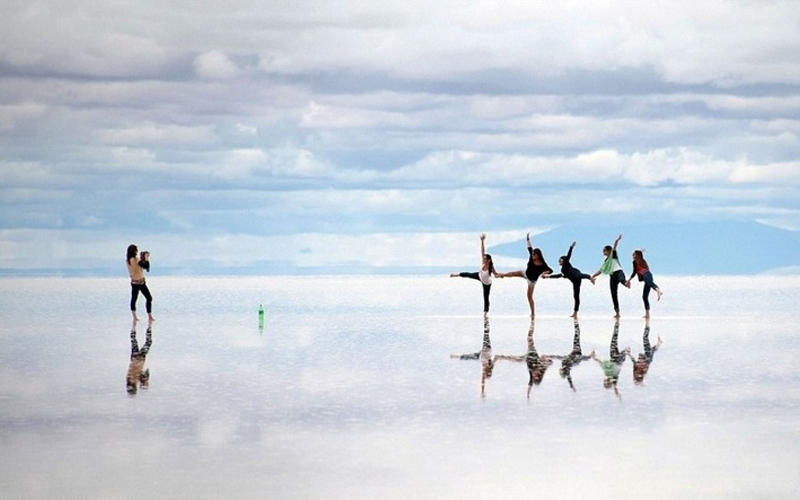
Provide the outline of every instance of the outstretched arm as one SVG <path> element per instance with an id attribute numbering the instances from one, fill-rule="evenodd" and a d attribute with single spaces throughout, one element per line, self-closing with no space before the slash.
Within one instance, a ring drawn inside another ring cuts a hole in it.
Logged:
<path id="1" fill-rule="evenodd" d="M 486 253 L 485 250 L 485 241 L 486 235 L 487 234 L 483 233 L 480 235 L 481 249 L 481 259 L 483 259 Z"/>
<path id="2" fill-rule="evenodd" d="M 633 269 L 627 281 L 626 285 L 630 285 L 631 282 L 636 275 L 636 266 L 634 261 L 633 265 Z"/>
<path id="3" fill-rule="evenodd" d="M 622 237 L 622 234 L 619 234 L 617 238 L 615 239 L 612 252 L 615 251 L 616 251 L 618 244 Z"/>
<path id="4" fill-rule="evenodd" d="M 566 256 L 567 260 L 570 260 L 571 258 L 572 252 L 577 242 L 573 241 L 570 246 L 568 250 L 568 252 Z"/>
<path id="5" fill-rule="evenodd" d="M 499 360 L 505 360 L 517 362 L 520 362 L 526 359 L 524 355 L 495 355 L 493 359 L 493 362 L 497 362 Z"/>

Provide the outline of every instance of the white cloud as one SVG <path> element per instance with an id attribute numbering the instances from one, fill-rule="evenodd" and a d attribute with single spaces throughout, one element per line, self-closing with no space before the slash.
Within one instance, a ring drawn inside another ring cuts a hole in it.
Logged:
<path id="1" fill-rule="evenodd" d="M 160 124 L 148 122 L 141 124 L 122 128 L 98 130 L 95 134 L 98 140 L 105 144 L 124 145 L 163 144 L 207 144 L 213 141 L 215 137 L 212 128 L 204 125 L 198 126 L 184 126 L 172 124 Z"/>
<path id="2" fill-rule="evenodd" d="M 621 182 L 644 186 L 651 186 L 669 182 L 688 185 L 716 183 L 725 184 L 751 182 L 778 185 L 800 182 L 800 163 L 750 164 L 746 160 L 728 161 L 684 148 L 654 150 L 641 153 L 622 154 L 614 150 L 598 150 L 569 157 L 555 157 L 480 153 L 471 151 L 445 151 L 432 153 L 417 162 L 393 171 L 386 176 L 393 180 L 435 181 L 453 183 L 457 185 L 509 185 L 574 184 L 617 184 Z"/>
<path id="3" fill-rule="evenodd" d="M 196 74 L 203 79 L 218 80 L 225 80 L 237 77 L 240 73 L 238 66 L 228 58 L 226 54 L 217 50 L 212 50 L 195 57 L 193 64 Z"/>
<path id="4" fill-rule="evenodd" d="M 23 102 L 18 104 L 0 105 L 0 133 L 11 131 L 23 124 L 40 118 L 46 114 L 48 108 L 44 104 L 33 102 Z"/>

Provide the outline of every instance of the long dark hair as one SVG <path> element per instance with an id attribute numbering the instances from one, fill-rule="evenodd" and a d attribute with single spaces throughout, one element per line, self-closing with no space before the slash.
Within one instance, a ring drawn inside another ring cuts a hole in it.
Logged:
<path id="1" fill-rule="evenodd" d="M 130 244 L 127 249 L 126 263 L 128 263 L 129 262 L 131 258 L 135 258 L 137 256 L 138 250 L 137 246 L 133 244 Z"/>
<path id="2" fill-rule="evenodd" d="M 604 248 L 604 250 L 609 252 L 611 255 L 613 259 L 618 259 L 617 251 L 610 245 L 606 245 Z"/>
<path id="3" fill-rule="evenodd" d="M 638 263 L 640 267 L 649 268 L 649 267 L 646 260 L 644 259 L 642 251 L 637 249 L 638 250 L 634 250 L 633 254 L 633 260 L 634 268 L 636 268 L 637 263 Z"/>
<path id="4" fill-rule="evenodd" d="M 484 254 L 489 263 L 488 270 L 491 274 L 495 274 L 495 272 L 496 272 L 494 267 L 492 258 L 490 254 Z"/>
<path id="5" fill-rule="evenodd" d="M 537 248 L 533 248 L 531 256 L 531 260 L 535 257 L 536 257 L 541 261 L 542 265 L 548 267 L 542 252 L 541 251 L 538 247 Z"/>

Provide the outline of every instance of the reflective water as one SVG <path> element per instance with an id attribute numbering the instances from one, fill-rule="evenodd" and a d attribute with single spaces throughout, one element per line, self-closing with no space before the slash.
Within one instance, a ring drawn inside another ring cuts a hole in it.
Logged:
<path id="1" fill-rule="evenodd" d="M 648 332 L 637 290 L 623 291 L 621 323 L 610 318 L 610 300 L 605 282 L 583 290 L 580 322 L 570 320 L 571 288 L 548 283 L 536 289 L 537 319 L 531 325 L 523 281 L 496 281 L 489 320 L 484 322 L 479 284 L 437 277 L 155 278 L 149 279 L 157 319 L 148 338 L 146 322 L 139 322 L 133 334 L 127 306 L 129 289 L 125 279 L 0 279 L 0 489 L 4 498 L 282 497 L 301 498 L 500 498 L 515 494 L 607 498 L 654 497 L 796 497 L 800 489 L 800 400 L 797 331 L 800 278 L 656 278 L 667 294 L 654 306 Z M 266 328 L 258 330 L 257 311 L 260 302 L 266 309 Z"/>

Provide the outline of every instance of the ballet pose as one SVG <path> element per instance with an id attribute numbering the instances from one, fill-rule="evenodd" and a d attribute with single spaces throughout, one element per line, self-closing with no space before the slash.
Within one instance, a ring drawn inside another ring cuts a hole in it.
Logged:
<path id="1" fill-rule="evenodd" d="M 155 319 L 152 314 L 152 296 L 146 284 L 144 272 L 150 270 L 149 252 L 145 251 L 141 252 L 137 258 L 138 249 L 136 245 L 132 244 L 127 248 L 126 261 L 131 283 L 131 293 L 130 308 L 134 322 L 138 321 L 138 317 L 136 314 L 136 304 L 140 291 L 146 300 L 146 308 L 149 322 L 153 322 Z"/>
<path id="2" fill-rule="evenodd" d="M 534 344 L 534 320 L 531 320 L 527 337 L 527 351 L 525 355 L 496 355 L 494 361 L 503 360 L 518 362 L 525 361 L 529 375 L 527 391 L 527 397 L 530 398 L 531 391 L 534 384 L 539 385 L 542 381 L 547 368 L 552 365 L 553 361 L 550 356 L 544 355 L 539 355 Z"/>
<path id="3" fill-rule="evenodd" d="M 609 359 L 601 361 L 593 351 L 591 356 L 600 366 L 604 373 L 604 379 L 603 384 L 606 389 L 613 389 L 616 396 L 621 399 L 618 386 L 619 375 L 626 357 L 630 357 L 630 347 L 620 352 L 618 346 L 619 320 L 616 319 L 609 349 Z"/>
<path id="4" fill-rule="evenodd" d="M 484 314 L 488 313 L 490 304 L 489 297 L 492 281 L 492 276 L 499 276 L 494 267 L 491 255 L 485 253 L 485 234 L 480 234 L 481 263 L 481 269 L 477 272 L 470 272 L 452 273 L 449 277 L 458 277 L 475 279 L 481 282 L 483 289 Z"/>
<path id="5" fill-rule="evenodd" d="M 658 350 L 662 343 L 660 336 L 657 338 L 657 342 L 655 346 L 651 347 L 649 339 L 650 327 L 648 319 L 646 322 L 643 334 L 643 353 L 638 354 L 637 359 L 633 360 L 633 357 L 631 358 L 633 362 L 633 379 L 635 384 L 640 385 L 642 384 L 645 376 L 648 373 L 650 365 L 653 361 L 655 352 Z"/>
<path id="6" fill-rule="evenodd" d="M 601 273 L 609 276 L 609 282 L 612 301 L 615 313 L 614 318 L 620 318 L 618 295 L 618 288 L 619 284 L 630 287 L 622 267 L 618 260 L 617 247 L 622 237 L 621 233 L 613 243 L 613 246 L 607 244 L 603 249 L 603 254 L 605 259 L 600 268 L 591 276 L 596 279 Z"/>
<path id="7" fill-rule="evenodd" d="M 560 273 L 543 277 L 548 278 L 565 278 L 570 280 L 573 287 L 574 309 L 571 317 L 577 318 L 580 302 L 580 289 L 582 279 L 589 279 L 593 285 L 595 282 L 595 278 L 587 274 L 583 273 L 578 269 L 572 266 L 570 261 L 576 242 L 572 241 L 567 254 L 559 258 L 559 265 L 561 266 Z"/>
<path id="8" fill-rule="evenodd" d="M 639 281 L 643 281 L 644 283 L 642 298 L 644 303 L 645 313 L 644 318 L 650 319 L 650 309 L 649 296 L 651 289 L 655 290 L 657 294 L 657 299 L 659 302 L 663 294 L 659 286 L 654 283 L 652 274 L 649 268 L 647 261 L 644 259 L 642 250 L 635 250 L 632 255 L 633 259 L 633 270 L 625 285 L 630 286 L 633 276 L 637 276 Z"/>
<path id="9" fill-rule="evenodd" d="M 529 255 L 529 259 L 527 263 L 527 267 L 525 271 L 519 270 L 499 274 L 499 278 L 512 277 L 518 277 L 527 279 L 527 297 L 529 304 L 532 319 L 535 315 L 535 308 L 533 296 L 535 284 L 540 276 L 547 277 L 552 273 L 552 270 L 547 264 L 540 249 L 532 247 L 530 239 L 530 233 L 526 234 L 526 244 Z"/>
<path id="10" fill-rule="evenodd" d="M 492 350 L 490 336 L 490 325 L 488 317 L 484 317 L 484 331 L 482 349 L 478 352 L 459 355 L 454 353 L 449 356 L 453 359 L 470 360 L 480 360 L 482 369 L 481 380 L 481 397 L 485 397 L 485 385 L 486 379 L 491 377 L 495 361 L 492 357 Z"/>
<path id="11" fill-rule="evenodd" d="M 573 347 L 571 352 L 565 356 L 551 356 L 552 358 L 561 360 L 561 367 L 559 371 L 560 376 L 566 379 L 570 387 L 574 393 L 576 390 L 571 375 L 571 370 L 583 361 L 590 359 L 591 355 L 583 355 L 580 342 L 580 328 L 578 320 L 574 319 L 574 328 Z M 592 350 L 592 355 L 595 354 Z"/>

